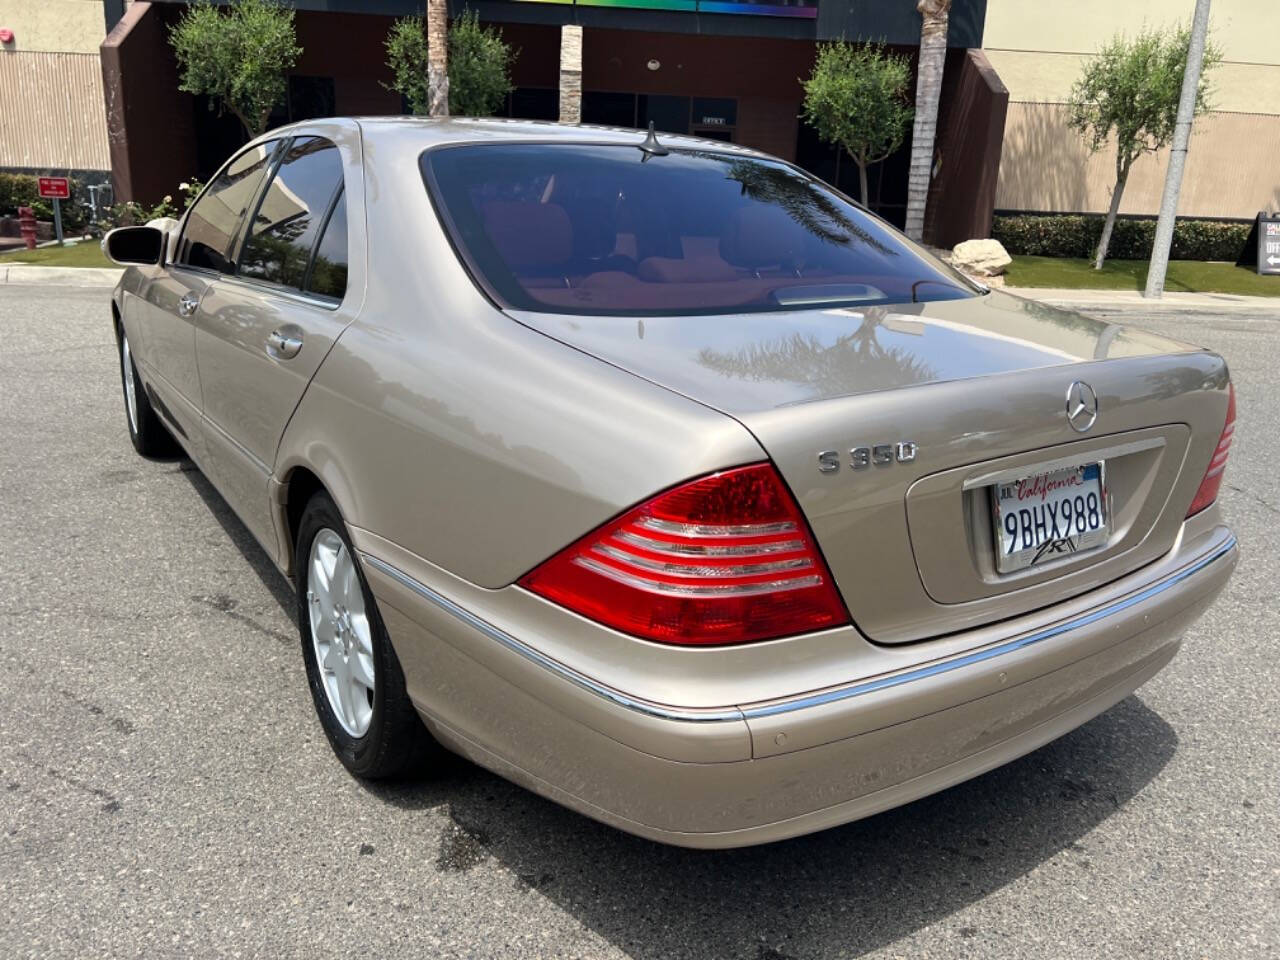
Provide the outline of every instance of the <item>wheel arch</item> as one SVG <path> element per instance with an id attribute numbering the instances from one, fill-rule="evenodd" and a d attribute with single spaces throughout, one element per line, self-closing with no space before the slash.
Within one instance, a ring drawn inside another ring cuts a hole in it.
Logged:
<path id="1" fill-rule="evenodd" d="M 348 529 L 356 522 L 351 507 L 352 501 L 344 475 L 333 459 L 325 458 L 321 463 L 295 457 L 284 465 L 279 475 L 275 498 L 281 545 L 282 570 L 291 577 L 296 576 L 295 546 L 302 515 L 309 500 L 318 492 L 324 492 L 336 505 Z"/>

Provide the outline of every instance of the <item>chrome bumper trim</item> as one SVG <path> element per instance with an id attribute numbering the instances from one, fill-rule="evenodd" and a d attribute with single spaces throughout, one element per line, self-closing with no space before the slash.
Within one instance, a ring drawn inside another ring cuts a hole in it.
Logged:
<path id="1" fill-rule="evenodd" d="M 1237 546 L 1236 538 L 1232 535 L 1215 549 L 1168 577 L 1137 592 L 1073 618 L 1033 633 L 946 661 L 824 692 L 743 708 L 741 713 L 748 719 L 767 717 L 840 701 L 943 674 L 997 658 L 1090 625 L 1121 612 L 1160 594 L 1193 576 L 1225 556 Z"/>
<path id="2" fill-rule="evenodd" d="M 696 723 L 738 721 L 768 717 L 834 703 L 951 672 L 1021 650 L 1095 623 L 1162 594 L 1231 553 L 1238 546 L 1234 534 L 1213 550 L 1162 580 L 1125 597 L 1078 616 L 1024 636 L 942 662 L 822 692 L 751 706 L 711 709 L 676 708 L 639 699 L 605 685 L 553 659 L 484 620 L 386 562 L 365 552 L 360 554 L 366 563 L 479 632 L 533 663 L 618 706 L 659 719 Z"/>
<path id="3" fill-rule="evenodd" d="M 736 708 L 699 710 L 670 707 L 635 698 L 603 684 L 551 658 L 477 616 L 451 600 L 412 578 L 393 566 L 367 553 L 360 553 L 366 563 L 474 629 L 533 663 L 590 692 L 617 705 L 642 714 L 662 719 L 696 723 L 709 722 L 743 721 L 742 712 Z"/>

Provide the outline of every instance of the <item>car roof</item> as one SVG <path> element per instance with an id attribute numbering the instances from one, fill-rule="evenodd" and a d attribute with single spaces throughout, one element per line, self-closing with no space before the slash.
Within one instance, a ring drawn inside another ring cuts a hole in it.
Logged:
<path id="1" fill-rule="evenodd" d="M 369 116 L 365 117 L 339 117 L 297 122 L 268 132 L 258 139 L 267 140 L 290 134 L 321 132 L 326 125 L 356 123 L 364 140 L 390 147 L 423 149 L 446 144 L 508 142 L 543 142 L 597 144 L 639 145 L 645 139 L 646 131 L 628 128 L 518 119 L 457 117 L 435 118 L 412 116 Z M 714 150 L 756 157 L 766 157 L 763 153 L 732 143 L 683 135 L 658 132 L 656 136 L 662 145 L 673 148 Z"/>

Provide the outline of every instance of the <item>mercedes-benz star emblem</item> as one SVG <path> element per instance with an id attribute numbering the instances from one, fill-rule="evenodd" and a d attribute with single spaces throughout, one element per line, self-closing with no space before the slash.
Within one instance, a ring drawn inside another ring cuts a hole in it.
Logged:
<path id="1" fill-rule="evenodd" d="M 1087 432 L 1096 422 L 1098 415 L 1098 402 L 1095 392 L 1088 384 L 1081 381 L 1074 381 L 1067 390 L 1066 411 L 1068 421 L 1074 430 L 1081 433 Z"/>

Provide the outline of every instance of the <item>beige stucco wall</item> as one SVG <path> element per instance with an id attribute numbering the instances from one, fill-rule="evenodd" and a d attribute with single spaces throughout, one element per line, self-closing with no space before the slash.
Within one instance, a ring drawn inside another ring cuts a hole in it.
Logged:
<path id="1" fill-rule="evenodd" d="M 110 165 L 101 68 L 98 49 L 106 34 L 102 0 L 0 0 L 0 26 L 14 31 L 14 42 L 0 47 L 0 168 L 71 169 L 108 169 Z"/>
<path id="2" fill-rule="evenodd" d="M 1165 0 L 989 0 L 985 34 L 985 53 L 1011 93 L 997 197 L 998 209 L 1102 212 L 1108 207 L 1114 176 L 1114 149 L 1089 157 L 1076 134 L 1065 126 L 1064 103 L 1087 58 L 1117 32 L 1135 33 L 1146 25 L 1169 25 L 1190 19 L 1195 4 Z M 1209 75 L 1212 112 L 1197 121 L 1180 206 L 1182 215 L 1245 218 L 1280 205 L 1280 165 L 1275 160 L 1280 143 L 1280 5 L 1257 0 L 1214 0 L 1211 13 L 1212 36 L 1223 52 L 1224 62 Z M 1149 216 L 1158 210 L 1168 156 L 1144 156 L 1135 167 L 1120 210 Z"/>
<path id="3" fill-rule="evenodd" d="M 9 52 L 26 51 L 96 53 L 105 35 L 104 9 L 101 0 L 0 0 L 0 27 L 14 30 L 15 40 L 3 48 Z"/>
<path id="4" fill-rule="evenodd" d="M 1087 54 L 1095 52 L 1099 45 L 1117 32 L 1136 32 L 1146 25 L 1169 25 L 1189 22 L 1194 11 L 1194 0 L 988 0 L 984 39 L 986 48 L 1001 50 L 1052 50 Z M 1212 0 L 1211 29 L 1228 62 L 1280 64 L 1280 49 L 1275 42 L 1280 34 L 1280 5 L 1264 0 Z"/>

